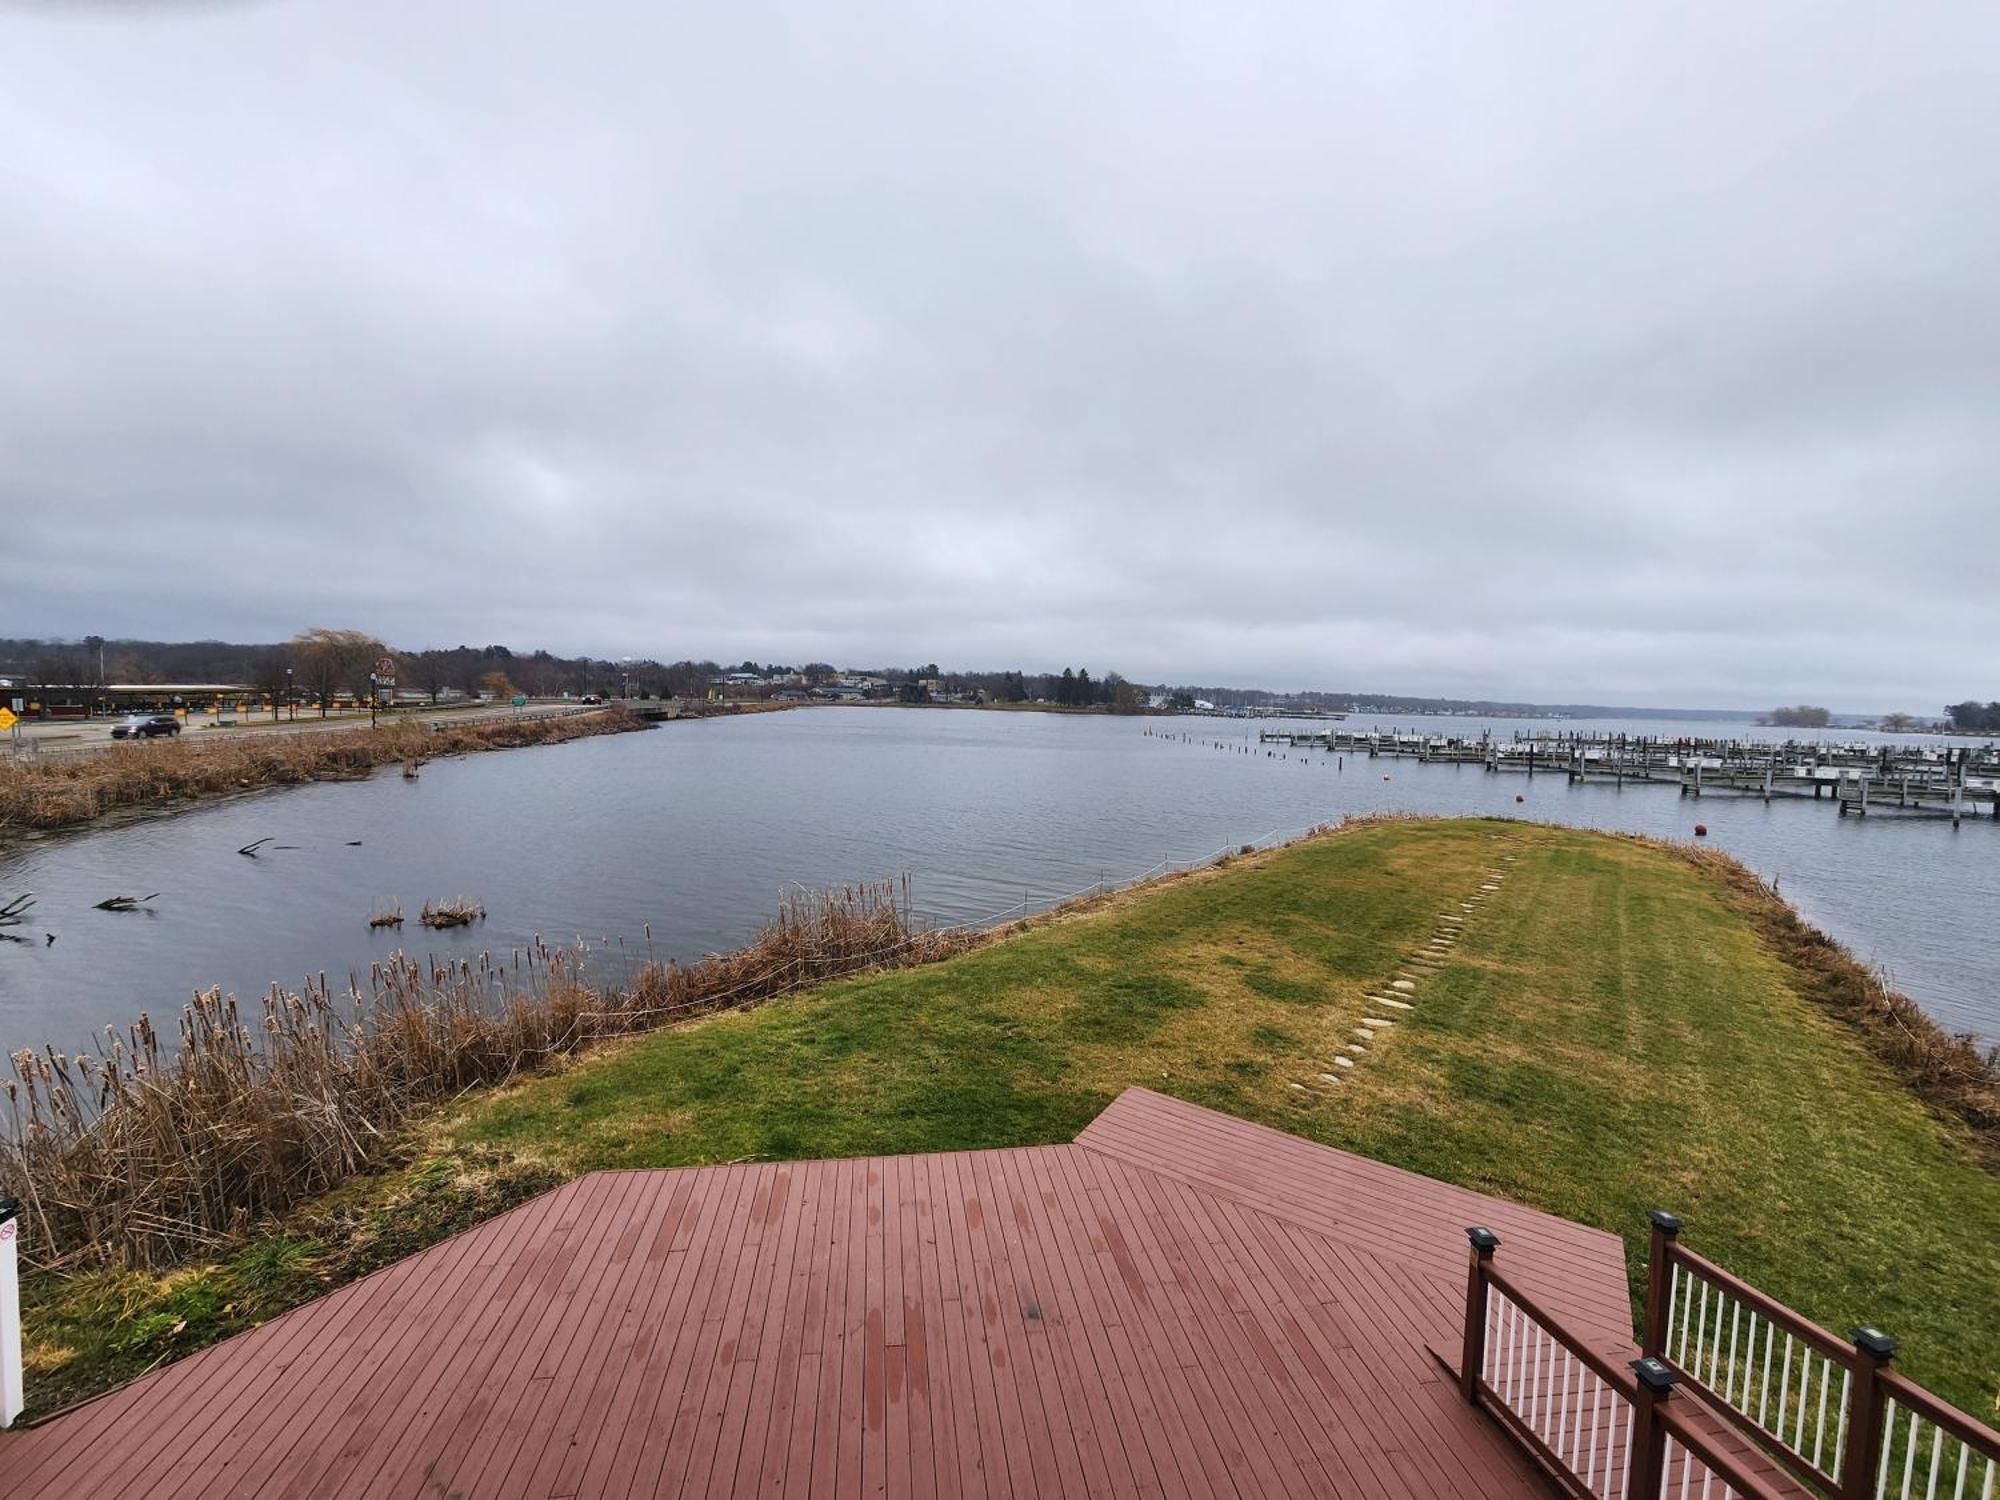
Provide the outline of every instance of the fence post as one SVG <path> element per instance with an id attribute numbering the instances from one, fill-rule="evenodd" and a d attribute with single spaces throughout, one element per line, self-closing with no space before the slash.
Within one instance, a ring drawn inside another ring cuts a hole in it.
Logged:
<path id="1" fill-rule="evenodd" d="M 20 1225 L 20 1203 L 12 1197 L 0 1197 L 0 1427 L 11 1426 L 23 1410 L 25 1402 L 23 1376 L 17 1254 Z"/>
<path id="2" fill-rule="evenodd" d="M 1466 1229 L 1470 1250 L 1460 1378 L 1461 1392 L 1468 1403 L 1477 1404 L 1479 1382 L 1485 1363 L 1488 1294 L 1487 1267 L 1500 1240 L 1490 1228 L 1475 1226 Z"/>
<path id="3" fill-rule="evenodd" d="M 1678 1378 L 1670 1368 L 1657 1358 L 1645 1357 L 1630 1363 L 1637 1380 L 1629 1464 L 1624 1495 L 1652 1500 L 1660 1495 L 1665 1469 L 1667 1433 L 1654 1408 L 1668 1399 Z"/>
<path id="4" fill-rule="evenodd" d="M 1644 1357 L 1659 1359 L 1665 1355 L 1671 1303 L 1672 1278 L 1670 1272 L 1671 1250 L 1683 1227 L 1680 1218 L 1661 1209 L 1650 1210 L 1651 1232 L 1648 1263 L 1648 1282 L 1640 1351 Z"/>
<path id="5" fill-rule="evenodd" d="M 1896 1341 L 1871 1325 L 1855 1329 L 1853 1336 L 1859 1357 L 1854 1361 L 1854 1380 L 1848 1412 L 1848 1438 L 1839 1481 L 1840 1500 L 1868 1500 L 1874 1493 L 1884 1437 L 1886 1397 L 1879 1377 L 1897 1349 Z"/>

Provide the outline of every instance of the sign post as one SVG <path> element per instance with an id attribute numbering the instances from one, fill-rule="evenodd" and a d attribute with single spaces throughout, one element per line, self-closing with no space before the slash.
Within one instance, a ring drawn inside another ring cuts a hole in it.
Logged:
<path id="1" fill-rule="evenodd" d="M 370 675 L 370 701 L 371 727 L 375 725 L 377 706 L 383 703 L 386 693 L 388 705 L 392 708 L 396 676 L 396 662 L 393 657 L 385 655 L 378 658 Z"/>

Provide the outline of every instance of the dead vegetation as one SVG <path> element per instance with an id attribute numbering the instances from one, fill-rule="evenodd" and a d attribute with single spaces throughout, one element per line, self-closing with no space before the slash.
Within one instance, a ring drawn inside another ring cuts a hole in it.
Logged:
<path id="1" fill-rule="evenodd" d="M 252 1007 L 214 990 L 184 1008 L 176 1036 L 161 1036 L 147 1016 L 123 1035 L 110 1028 L 94 1053 L 72 1056 L 51 1050 L 15 1054 L 10 1127 L 0 1146 L 0 1190 L 21 1199 L 29 1244 L 43 1266 L 123 1265 L 156 1269 L 212 1249 L 377 1162 L 408 1112 L 583 1050 L 599 1039 L 648 1030 L 707 1010 L 747 1005 L 843 974 L 936 961 L 977 944 L 973 933 L 922 927 L 910 909 L 907 887 L 889 884 L 792 895 L 751 946 L 686 964 L 646 962 L 622 985 L 594 983 L 582 952 L 537 945 L 508 957 L 425 963 L 399 954 L 341 992 L 323 982 L 295 992 L 274 988 Z"/>
<path id="2" fill-rule="evenodd" d="M 478 720 L 432 728 L 430 721 L 411 717 L 371 729 L 351 728 L 297 732 L 266 730 L 197 741 L 179 738 L 115 743 L 98 752 L 49 755 L 0 761 L 0 837 L 12 830 L 47 830 L 80 824 L 119 809 L 269 786 L 366 775 L 379 766 L 400 763 L 410 769 L 440 755 L 550 743 L 647 727 L 643 721 L 617 708 L 598 713 L 546 718 Z M 255 857 L 256 843 L 240 851 Z"/>
<path id="3" fill-rule="evenodd" d="M 426 902 L 420 912 L 419 921 L 422 926 L 429 929 L 445 929 L 466 926 L 484 919 L 485 914 L 481 904 L 462 898 L 440 902 Z"/>

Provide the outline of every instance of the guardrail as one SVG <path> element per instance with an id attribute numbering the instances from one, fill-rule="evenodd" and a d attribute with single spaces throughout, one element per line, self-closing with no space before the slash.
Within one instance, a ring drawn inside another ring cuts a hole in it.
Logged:
<path id="1" fill-rule="evenodd" d="M 1897 1344 L 1879 1329 L 1863 1326 L 1845 1341 L 1680 1244 L 1680 1219 L 1654 1211 L 1641 1357 L 1628 1363 L 1584 1346 L 1493 1264 L 1499 1239 L 1487 1228 L 1467 1229 L 1472 1250 L 1459 1381 L 1466 1400 L 1486 1408 L 1575 1500 L 1653 1500 L 1673 1493 L 1768 1498 L 1804 1493 L 1840 1500 L 1995 1500 L 2000 1493 L 2000 1434 L 1890 1368 Z"/>
<path id="2" fill-rule="evenodd" d="M 1538 1461 L 1563 1494 L 1575 1500 L 1653 1500 L 1666 1495 L 1700 1495 L 1710 1500 L 1784 1500 L 1785 1492 L 1716 1440 L 1714 1426 L 1695 1402 L 1672 1399 L 1679 1377 L 1659 1360 L 1643 1358 L 1624 1366 L 1580 1342 L 1492 1263 L 1500 1240 L 1488 1228 L 1467 1229 L 1472 1255 L 1468 1283 L 1465 1345 L 1459 1370 L 1465 1399 L 1488 1410 L 1512 1438 Z"/>
<path id="3" fill-rule="evenodd" d="M 1846 1342 L 1680 1243 L 1681 1220 L 1656 1209 L 1652 1218 L 1644 1353 L 1662 1359 L 1717 1404 L 1722 1413 L 1822 1493 L 1840 1500 L 1886 1500 L 1886 1496 L 1992 1500 L 2000 1484 L 2000 1435 L 1889 1368 L 1897 1343 L 1876 1327 L 1861 1327 Z"/>

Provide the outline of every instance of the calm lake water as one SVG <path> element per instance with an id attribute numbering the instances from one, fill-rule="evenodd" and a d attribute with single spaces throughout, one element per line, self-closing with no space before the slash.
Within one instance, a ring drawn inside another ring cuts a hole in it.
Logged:
<path id="1" fill-rule="evenodd" d="M 391 769 L 370 780 L 278 789 L 120 827 L 0 851 L 0 901 L 33 890 L 32 945 L 0 944 L 0 1043 L 80 1047 L 104 1024 L 172 1016 L 193 989 L 217 983 L 246 997 L 324 971 L 338 978 L 400 948 L 439 954 L 501 953 L 538 935 L 552 942 L 616 940 L 679 958 L 743 943 L 773 911 L 782 889 L 910 874 L 918 907 L 941 921 L 974 921 L 1311 824 L 1366 812 L 1491 813 L 1682 838 L 1701 819 L 1716 843 L 1735 854 L 1952 1027 L 2000 1039 L 2000 956 L 1992 920 L 2000 905 L 2000 826 L 1891 817 L 1838 818 L 1830 804 L 1711 795 L 1696 803 L 1663 786 L 1611 787 L 1387 759 L 1225 753 L 1205 742 L 1253 743 L 1259 724 L 1238 721 L 832 708 L 663 726 L 655 731 L 433 762 L 411 783 Z M 428 934 L 413 921 L 423 901 L 465 895 L 485 904 L 488 921 L 464 932 Z M 1564 727 L 1668 735 L 1759 734 L 1746 725 L 1574 722 Z M 412 918 L 400 935 L 365 927 L 371 908 L 394 901 Z M 93 911 L 105 896 L 161 892 L 151 912 Z M 1475 735 L 1486 721 L 1432 719 L 1406 727 Z M 234 851 L 266 835 L 281 845 L 252 860 Z M 1500 736 L 1530 726 L 1494 720 Z"/>

